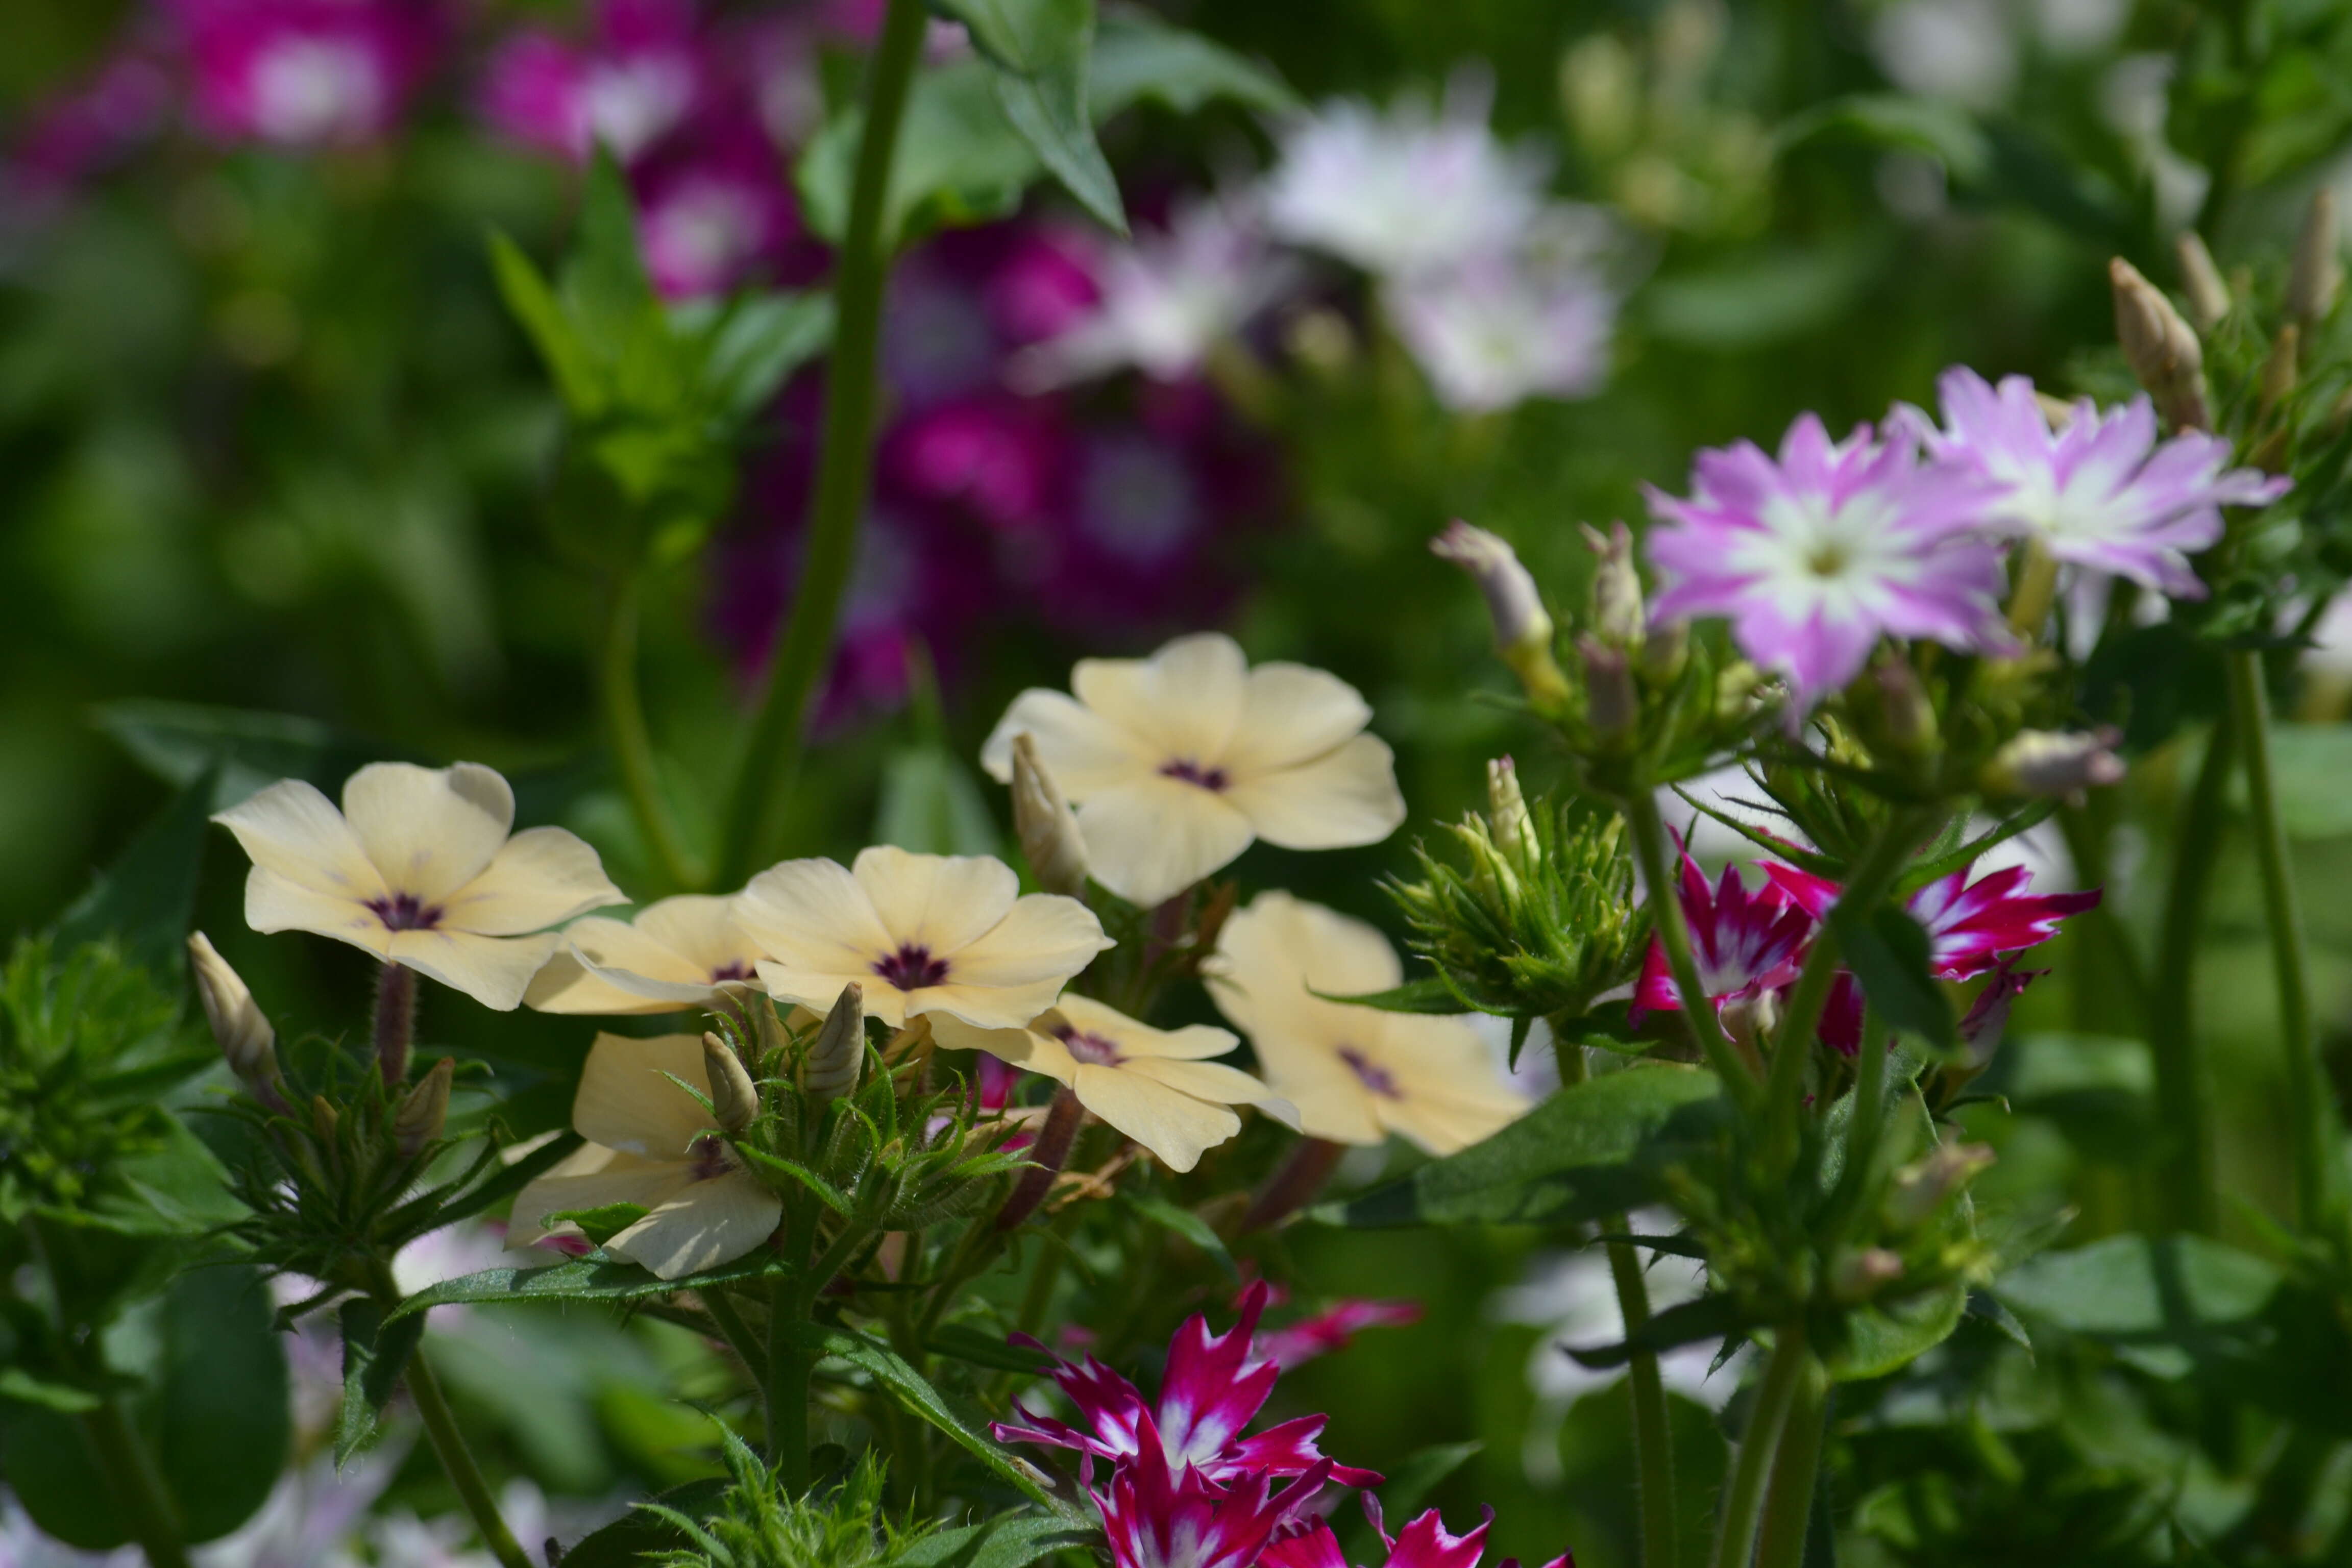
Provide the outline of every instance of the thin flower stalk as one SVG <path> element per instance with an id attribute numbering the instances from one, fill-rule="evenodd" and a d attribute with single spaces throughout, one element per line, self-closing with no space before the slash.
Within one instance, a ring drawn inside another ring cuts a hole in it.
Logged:
<path id="1" fill-rule="evenodd" d="M 1828 1379 L 1824 1369 L 1815 1358 L 1805 1358 L 1776 1451 L 1766 1499 L 1757 1557 L 1757 1568 L 1799 1568 L 1803 1560 L 1828 1415 Z"/>
<path id="2" fill-rule="evenodd" d="M 1742 1436 L 1725 1496 L 1710 1563 L 1712 1568 L 1749 1568 L 1772 1461 L 1811 1358 L 1801 1318 L 1784 1324 L 1777 1331 L 1774 1346 Z"/>
<path id="3" fill-rule="evenodd" d="M 608 741 L 613 749 L 618 777 L 639 829 L 664 879 L 677 890 L 701 887 L 708 874 L 691 852 L 661 787 L 656 754 L 643 706 L 637 674 L 637 657 L 640 584 L 635 573 L 624 576 L 613 587 L 601 652 L 599 683 Z"/>
<path id="4" fill-rule="evenodd" d="M 2148 1012 L 2158 1117 L 2163 1131 L 2156 1154 L 2162 1223 L 2194 1234 L 2211 1231 L 2216 1189 L 2202 1047 L 2194 1026 L 2195 977 L 2203 915 L 2222 843 L 2223 803 L 2239 737 L 2231 710 L 2226 706 L 2207 736 L 2205 753 L 2193 785 L 2182 802 Z"/>
<path id="5" fill-rule="evenodd" d="M 1654 927 L 1681 996 L 1702 999 L 1708 994 L 1695 959 L 1678 900 L 1672 895 L 1664 826 L 1654 798 L 1643 791 L 1624 801 L 1624 812 L 1633 828 L 1636 858 L 1654 913 Z M 1696 1047 L 1742 1107 L 1753 1109 L 1759 1088 L 1754 1072 L 1730 1042 L 1713 1007 L 1690 1005 L 1680 1009 Z"/>
<path id="6" fill-rule="evenodd" d="M 120 1396 L 109 1396 L 80 1416 L 80 1424 L 91 1451 L 123 1511 L 129 1534 L 140 1546 L 151 1568 L 189 1568 L 190 1558 L 182 1540 L 173 1507 L 152 1459 L 124 1413 Z"/>

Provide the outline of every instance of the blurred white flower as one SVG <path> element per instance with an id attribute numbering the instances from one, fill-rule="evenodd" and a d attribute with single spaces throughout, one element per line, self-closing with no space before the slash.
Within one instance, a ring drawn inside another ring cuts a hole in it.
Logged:
<path id="1" fill-rule="evenodd" d="M 1393 280 L 1384 291 L 1385 305 L 1402 342 L 1429 377 L 1442 404 L 1459 412 L 1484 412 L 1508 407 L 1532 395 L 1574 398 L 1594 392 L 1605 375 L 1617 300 L 1594 272 L 1576 259 L 1507 254 L 1477 258 L 1450 268 Z"/>
<path id="2" fill-rule="evenodd" d="M 1999 0 L 1906 0 L 1879 13 L 1869 32 L 1872 52 L 1887 76 L 1901 87 L 1922 95 L 1949 100 L 1974 108 L 1992 107 L 2006 99 L 2015 84 L 2019 67 L 2017 41 L 2011 19 Z"/>
<path id="3" fill-rule="evenodd" d="M 1269 251 L 1261 217 L 1250 202 L 1236 198 L 1180 205 L 1166 230 L 1139 234 L 1134 243 L 1105 250 L 1097 268 L 1097 303 L 1067 330 L 1018 355 L 1008 375 L 1017 389 L 1033 393 L 1132 366 L 1160 382 L 1177 379 L 1196 370 L 1214 343 L 1236 334 L 1297 276 L 1296 264 Z"/>
<path id="4" fill-rule="evenodd" d="M 1486 125 L 1492 83 L 1480 74 L 1463 70 L 1452 79 L 1443 114 L 1433 116 L 1424 101 L 1406 97 L 1384 112 L 1356 100 L 1334 100 L 1280 130 L 1280 161 L 1266 181 L 1267 224 L 1282 238 L 1328 252 L 1378 276 L 1394 278 L 1448 268 L 1469 258 L 1514 250 L 1543 205 L 1544 160 L 1504 146 Z"/>

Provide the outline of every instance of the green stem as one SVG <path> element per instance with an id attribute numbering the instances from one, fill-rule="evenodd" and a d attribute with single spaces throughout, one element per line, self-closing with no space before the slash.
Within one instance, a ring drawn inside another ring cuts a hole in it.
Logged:
<path id="1" fill-rule="evenodd" d="M 1712 1568 L 1748 1568 L 1771 1462 L 1810 1360 L 1801 1318 L 1780 1327 L 1738 1451 L 1710 1559 Z"/>
<path id="2" fill-rule="evenodd" d="M 703 1304 L 726 1342 L 742 1362 L 764 1404 L 767 1394 L 767 1363 L 761 1352 L 760 1342 L 724 1289 L 713 1288 L 703 1294 Z"/>
<path id="3" fill-rule="evenodd" d="M 803 1289 L 815 1237 L 815 1221 L 803 1204 L 793 1204 L 790 1215 L 785 1255 L 796 1265 L 792 1273 L 777 1277 L 771 1285 L 767 1357 L 768 1458 L 791 1497 L 804 1496 L 809 1484 L 811 1384 L 815 1357 L 797 1331 L 809 1316 L 814 1296 Z"/>
<path id="4" fill-rule="evenodd" d="M 752 717 L 730 804 L 719 870 L 725 886 L 743 881 L 775 845 L 812 691 L 829 663 L 843 595 L 856 556 L 858 532 L 871 488 L 881 310 L 893 239 L 884 232 L 891 171 L 901 121 L 926 30 L 926 10 L 920 0 L 890 0 L 871 65 L 848 217 L 835 283 L 835 338 L 827 367 L 821 455 L 793 604 L 777 637 L 762 697 Z"/>
<path id="5" fill-rule="evenodd" d="M 1654 1351 L 1635 1351 L 1629 1364 L 1643 1568 L 1675 1568 L 1678 1553 L 1673 1443 L 1663 1383 Z M 1612 1242 L 1606 1246 L 1612 1277 L 1628 1338 L 1643 1330 L 1650 1319 L 1649 1302 L 1640 1263 L 1632 1243 Z M 1623 1216 L 1612 1216 L 1605 1222 L 1622 1232 L 1626 1223 Z"/>
<path id="6" fill-rule="evenodd" d="M 531 1562 L 505 1524 L 497 1503 L 465 1440 L 453 1412 L 420 1343 L 411 1353 L 403 1376 L 434 1449 L 488 1550 L 505 1568 L 534 1568 Z M 404 1299 L 387 1261 L 372 1258 L 368 1270 L 371 1293 L 387 1314 Z"/>
<path id="7" fill-rule="evenodd" d="M 1833 1240 L 1843 1237 L 1849 1217 L 1858 1211 L 1859 1202 L 1872 1191 L 1872 1181 L 1885 1123 L 1890 1044 L 1885 1021 L 1876 1010 L 1866 1005 L 1844 1165 L 1829 1207 L 1830 1233 Z"/>
<path id="8" fill-rule="evenodd" d="M 146 1447 L 126 1416 L 118 1399 L 110 1395 L 79 1417 L 88 1443 L 122 1511 L 131 1537 L 139 1544 L 152 1568 L 188 1568 L 190 1559 L 181 1539 L 176 1509 Z"/>
<path id="9" fill-rule="evenodd" d="M 702 870 L 689 851 L 661 789 L 656 756 L 643 708 L 637 672 L 638 624 L 641 592 L 638 575 L 633 571 L 614 583 L 609 604 L 600 668 L 601 695 L 608 734 L 622 784 L 641 833 L 663 877 L 673 889 L 690 889 L 702 885 Z"/>
<path id="10" fill-rule="evenodd" d="M 2238 740 L 2232 711 L 2226 708 L 2210 732 L 2198 774 L 2180 807 L 2148 1013 L 2158 1116 L 2163 1133 L 2156 1152 L 2159 1225 L 2193 1233 L 2212 1229 L 2215 1187 L 2202 1057 L 2194 1025 L 2195 976 L 2203 918 L 2222 842 L 2224 796 Z"/>
<path id="11" fill-rule="evenodd" d="M 1653 795 L 1645 791 L 1632 793 L 1622 805 L 1633 831 L 1636 858 L 1647 891 L 1654 929 L 1665 952 L 1680 1004 L 1679 1011 L 1696 1047 L 1741 1107 L 1753 1110 L 1758 1099 L 1756 1075 L 1725 1034 L 1706 993 L 1693 954 L 1675 879 L 1669 868 L 1664 826 Z"/>
<path id="12" fill-rule="evenodd" d="M 1819 1362 L 1809 1355 L 1798 1381 L 1775 1459 L 1764 1510 L 1757 1568 L 1801 1568 L 1812 1511 L 1817 1474 L 1825 1434 L 1827 1378 Z"/>
<path id="13" fill-rule="evenodd" d="M 2298 1220 L 2305 1231 L 2317 1230 L 2333 1213 L 2338 1132 L 2331 1086 L 2322 1061 L 2313 1025 L 2306 939 L 2272 768 L 2267 698 L 2260 653 L 2252 649 L 2227 653 L 2230 702 L 2239 733 L 2278 992 L 2281 1037 L 2285 1050 L 2291 1112 L 2289 1123 L 2295 1166 Z"/>

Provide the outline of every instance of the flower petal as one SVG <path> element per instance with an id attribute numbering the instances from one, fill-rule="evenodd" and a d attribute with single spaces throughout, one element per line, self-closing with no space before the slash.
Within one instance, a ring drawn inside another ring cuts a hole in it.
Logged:
<path id="1" fill-rule="evenodd" d="M 595 849 L 566 829 L 543 826 L 517 834 L 499 848 L 486 868 L 444 903 L 443 925 L 492 936 L 509 936 L 544 930 L 596 908 L 627 902 L 627 899 L 605 876 Z"/>
<path id="2" fill-rule="evenodd" d="M 1136 1074 L 1203 1101 L 1225 1105 L 1258 1104 L 1276 1099 L 1265 1084 L 1247 1073 L 1218 1062 L 1135 1056 L 1118 1064 L 1121 1071 Z"/>
<path id="3" fill-rule="evenodd" d="M 572 1221 L 551 1225 L 547 1216 L 559 1212 L 593 1209 L 621 1203 L 636 1204 L 650 1210 L 666 1202 L 692 1179 L 690 1168 L 677 1162 L 650 1162 L 591 1144 L 526 1185 L 512 1205 L 507 1234 L 509 1249 L 525 1247 L 551 1234 L 583 1234 Z"/>
<path id="4" fill-rule="evenodd" d="M 1386 838 L 1406 817 L 1406 806 L 1395 780 L 1393 755 L 1387 742 L 1373 735 L 1360 734 L 1319 757 L 1291 768 L 1258 774 L 1237 773 L 1224 798 L 1247 817 L 1257 837 L 1284 848 L 1311 850 L 1370 845 Z"/>
<path id="5" fill-rule="evenodd" d="M 891 952 L 902 946 L 920 947 L 938 959 L 950 957 L 998 924 L 1019 893 L 1019 878 L 1006 864 L 993 858 L 918 854 L 887 845 L 870 847 L 858 854 L 851 870 L 893 942 Z"/>
<path id="6" fill-rule="evenodd" d="M 877 961 L 895 950 L 896 943 L 880 920 L 865 888 L 850 870 L 831 860 L 812 858 L 783 862 L 754 877 L 738 900 L 736 917 L 752 941 L 781 970 L 866 979 Z M 829 1009 L 841 986 L 838 980 L 820 1001 L 793 994 L 792 999 Z M 760 966 L 764 979 L 770 965 Z"/>
<path id="7" fill-rule="evenodd" d="M 1064 997 L 1056 1008 L 1066 1019 L 1082 1032 L 1113 1041 L 1124 1057 L 1192 1060 L 1224 1056 L 1237 1047 L 1240 1040 L 1229 1031 L 1211 1026 L 1190 1026 L 1168 1032 L 1154 1028 L 1091 998 L 1073 995 Z"/>
<path id="8" fill-rule="evenodd" d="M 562 934 L 569 951 L 557 953 L 533 980 L 524 1000 L 534 1010 L 578 1015 L 630 1015 L 661 1013 L 696 1005 L 710 996 L 712 986 L 703 967 L 646 932 L 641 926 L 600 916 L 573 921 Z"/>
<path id="9" fill-rule="evenodd" d="M 583 1066 L 572 1109 L 572 1128 L 593 1142 L 649 1160 L 684 1162 L 689 1144 L 716 1125 L 697 1101 L 662 1076 L 665 1072 L 708 1092 L 700 1037 L 682 1034 L 644 1038 L 599 1034 Z"/>
<path id="10" fill-rule="evenodd" d="M 389 948 L 392 933 L 373 909 L 340 895 L 320 892 L 258 864 L 250 868 L 247 881 L 245 912 L 249 928 L 263 934 L 298 929 L 343 941 L 383 958 Z"/>
<path id="11" fill-rule="evenodd" d="M 950 958 L 947 985 L 917 992 L 919 999 L 943 990 L 1029 990 L 1040 985 L 1050 986 L 1046 1000 L 1003 1024 L 955 1009 L 969 1021 L 987 1026 L 1023 1026 L 1046 1007 L 1066 982 L 1085 969 L 1096 954 L 1116 944 L 1104 934 L 1096 915 L 1077 900 L 1056 895 L 1034 894 L 1020 898 L 987 932 L 956 951 Z M 992 1015 L 1006 1016 L 1009 1005 L 989 1008 Z M 930 1009 L 919 1004 L 909 1009 L 918 1014 Z"/>
<path id="12" fill-rule="evenodd" d="M 739 1171 L 692 1184 L 654 1209 L 646 1217 L 607 1240 L 606 1251 L 639 1263 L 664 1279 L 673 1279 L 734 1260 L 764 1244 L 782 1215 L 781 1198 L 753 1176 Z"/>
<path id="13" fill-rule="evenodd" d="M 1229 1140 L 1240 1131 L 1240 1118 L 1227 1107 L 1210 1103 L 1120 1068 L 1079 1064 L 1071 1089 L 1085 1109 L 1150 1151 L 1172 1171 L 1192 1171 L 1205 1150 Z"/>
<path id="14" fill-rule="evenodd" d="M 1096 795 L 1076 809 L 1092 878 L 1129 902 L 1150 909 L 1233 861 L 1253 840 L 1250 819 L 1216 792 L 1174 778 L 1153 776 Z"/>
<path id="15" fill-rule="evenodd" d="M 980 1050 L 1016 1068 L 1069 1083 L 1077 1065 L 1063 1042 L 1025 1028 L 982 1028 L 945 1013 L 933 1015 L 932 1031 L 936 1043 L 945 1048 Z"/>
<path id="16" fill-rule="evenodd" d="M 1221 632 L 1176 637 L 1146 660 L 1083 659 L 1073 669 L 1073 691 L 1085 706 L 1133 737 L 1158 762 L 1187 760 L 1205 765 L 1223 756 L 1244 709 L 1247 663 L 1237 643 Z"/>
<path id="17" fill-rule="evenodd" d="M 1402 983 L 1402 968 L 1394 950 L 1376 927 L 1278 890 L 1265 892 L 1229 918 L 1220 935 L 1210 987 L 1220 1010 L 1245 1034 L 1276 1021 L 1297 1022 L 1305 1014 L 1328 1023 L 1332 1016 L 1321 1010 L 1340 1005 L 1320 1002 L 1311 992 L 1338 995 L 1361 994 L 1392 988 Z"/>
<path id="18" fill-rule="evenodd" d="M 322 793 L 307 782 L 289 779 L 273 784 L 212 819 L 228 827 L 257 867 L 310 891 L 361 902 L 383 897 L 389 889 L 350 824 Z M 258 929 L 297 929 L 289 925 Z"/>
<path id="19" fill-rule="evenodd" d="M 706 978 L 731 967 L 747 978 L 761 952 L 736 918 L 737 899 L 731 896 L 680 895 L 659 900 L 639 910 L 630 922 L 634 929 L 677 953 L 699 969 Z"/>
<path id="20" fill-rule="evenodd" d="M 520 1005 L 532 980 L 562 942 L 553 931 L 534 936 L 492 937 L 457 930 L 407 930 L 391 933 L 388 957 L 499 1011 L 511 1011 Z"/>
<path id="21" fill-rule="evenodd" d="M 981 752 L 982 767 L 999 782 L 1011 781 L 1013 740 L 1023 732 L 1031 734 L 1048 773 L 1067 799 L 1077 800 L 1154 772 L 1165 758 L 1146 748 L 1138 737 L 1063 693 L 1033 688 L 1018 696 L 990 735 Z"/>
<path id="22" fill-rule="evenodd" d="M 803 969 L 782 961 L 761 959 L 757 965 L 758 979 L 770 995 L 779 1001 L 793 1003 L 821 1015 L 830 1012 L 845 985 L 854 983 L 861 985 L 865 1015 L 895 1028 L 904 1024 L 908 1012 L 908 994 L 870 971 L 859 973 Z"/>
<path id="23" fill-rule="evenodd" d="M 467 763 L 436 771 L 404 763 L 379 763 L 361 768 L 345 782 L 342 793 L 343 813 L 366 852 L 394 892 L 411 893 L 426 905 L 439 902 L 480 874 L 507 838 L 515 815 L 511 790 L 502 776 L 488 767 Z"/>
<path id="24" fill-rule="evenodd" d="M 1276 661 L 1258 665 L 1247 673 L 1242 714 L 1220 760 L 1236 779 L 1292 766 L 1327 753 L 1366 728 L 1372 711 L 1354 686 L 1328 672 L 1295 663 Z"/>

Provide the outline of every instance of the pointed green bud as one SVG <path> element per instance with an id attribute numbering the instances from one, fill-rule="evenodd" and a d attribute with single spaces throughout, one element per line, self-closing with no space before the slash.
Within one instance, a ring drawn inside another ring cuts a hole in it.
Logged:
<path id="1" fill-rule="evenodd" d="M 2115 784 L 2125 776 L 2126 766 L 2111 749 L 2121 740 L 2120 731 L 2106 727 L 2089 732 L 2022 731 L 2000 748 L 1988 763 L 1979 781 L 1985 794 L 1996 796 L 2076 796 L 2088 787 Z"/>
<path id="2" fill-rule="evenodd" d="M 749 1126 L 758 1114 L 760 1104 L 757 1086 L 732 1046 L 715 1032 L 706 1032 L 702 1037 L 704 1066 L 715 1121 L 723 1132 L 738 1132 Z"/>
<path id="3" fill-rule="evenodd" d="M 2195 230 L 2185 230 L 2178 237 L 2176 247 L 2183 294 L 2189 304 L 2191 320 L 2199 332 L 2210 332 L 2228 314 L 2232 305 L 2230 290 L 2209 248 Z"/>
<path id="4" fill-rule="evenodd" d="M 2293 257 L 2285 300 L 2288 312 L 2296 322 L 2307 326 L 2318 323 L 2331 313 L 2340 289 L 2342 276 L 2338 229 L 2333 190 L 2324 183 L 2313 193 Z"/>
<path id="5" fill-rule="evenodd" d="M 1606 745 L 1632 736 L 1640 719 L 1640 701 L 1626 650 L 1588 633 L 1578 639 L 1577 652 L 1583 667 L 1586 690 L 1586 721 L 1595 739 Z"/>
<path id="6" fill-rule="evenodd" d="M 862 986 L 853 982 L 844 986 L 810 1049 L 803 1067 L 803 1087 L 810 1099 L 818 1105 L 846 1096 L 856 1090 L 864 1062 L 864 1020 Z"/>
<path id="7" fill-rule="evenodd" d="M 1507 755 L 1489 762 L 1487 768 L 1489 805 L 1488 818 L 1491 836 L 1496 846 L 1523 868 L 1532 866 L 1540 853 L 1535 824 L 1519 785 L 1513 759 Z"/>
<path id="8" fill-rule="evenodd" d="M 2204 382 L 2201 345 L 2195 332 L 2162 293 L 2125 259 L 2116 257 L 2109 263 L 2117 336 L 2126 360 L 2168 426 L 2209 431 L 2212 419 Z"/>
<path id="9" fill-rule="evenodd" d="M 391 1126 L 396 1147 L 404 1156 L 414 1156 L 440 1137 L 445 1126 L 454 1073 L 454 1059 L 446 1057 L 436 1059 L 425 1075 L 408 1090 L 393 1112 Z"/>
<path id="10" fill-rule="evenodd" d="M 1087 851 L 1076 816 L 1039 756 L 1033 737 L 1024 731 L 1013 737 L 1011 789 L 1015 827 L 1026 859 L 1040 887 L 1048 892 L 1082 898 L 1088 870 Z"/>

